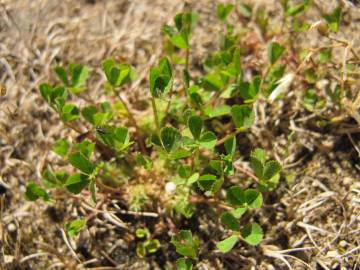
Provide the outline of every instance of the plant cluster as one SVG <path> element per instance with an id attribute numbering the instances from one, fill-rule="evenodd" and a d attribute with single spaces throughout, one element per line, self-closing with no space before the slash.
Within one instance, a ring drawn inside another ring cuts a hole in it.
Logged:
<path id="1" fill-rule="evenodd" d="M 225 31 L 220 36 L 219 50 L 210 54 L 203 62 L 204 73 L 200 76 L 194 76 L 191 71 L 190 54 L 192 34 L 199 17 L 194 12 L 183 12 L 175 16 L 173 25 L 164 25 L 166 55 L 150 70 L 149 79 L 150 99 L 153 115 L 144 120 L 138 120 L 121 95 L 122 91 L 136 79 L 136 71 L 131 65 L 108 59 L 103 62 L 103 71 L 107 80 L 104 88 L 109 96 L 116 96 L 120 102 L 115 104 L 109 102 L 93 103 L 81 108 L 70 102 L 77 98 L 83 98 L 90 73 L 90 69 L 82 65 L 70 65 L 68 69 L 56 66 L 55 71 L 61 84 L 44 84 L 40 85 L 41 96 L 58 115 L 63 124 L 79 133 L 76 140 L 60 139 L 54 143 L 52 150 L 75 169 L 68 171 L 53 171 L 50 167 L 44 170 L 42 176 L 42 186 L 32 182 L 27 185 L 26 198 L 32 201 L 40 198 L 47 202 L 53 201 L 52 189 L 61 189 L 73 194 L 88 190 L 93 202 L 97 201 L 98 193 L 129 186 L 130 193 L 129 206 L 136 211 L 141 210 L 149 199 L 144 188 L 132 185 L 132 181 L 141 169 L 151 175 L 165 175 L 168 182 L 164 188 L 170 200 L 171 211 L 188 219 L 196 213 L 196 203 L 191 198 L 195 197 L 215 201 L 226 209 L 219 217 L 219 221 L 229 233 L 227 238 L 219 240 L 216 246 L 221 252 L 229 252 L 240 239 L 250 245 L 258 245 L 263 238 L 263 231 L 260 224 L 253 222 L 243 223 L 241 217 L 246 213 L 262 207 L 263 195 L 275 189 L 281 177 L 282 167 L 278 161 L 269 158 L 263 149 L 255 148 L 248 158 L 252 170 L 245 173 L 254 181 L 250 187 L 228 184 L 237 171 L 236 161 L 240 156 L 237 137 L 246 132 L 257 122 L 256 102 L 273 102 L 283 97 L 295 77 L 302 73 L 309 86 L 316 84 L 317 76 L 316 70 L 321 73 L 321 64 L 331 64 L 331 51 L 333 44 L 303 53 L 299 60 L 299 68 L 295 71 L 289 71 L 281 59 L 293 45 L 269 40 L 267 48 L 267 62 L 263 69 L 250 79 L 245 76 L 242 66 L 242 54 L 247 54 L 238 46 L 241 34 L 228 18 L 237 7 L 245 20 L 253 16 L 251 6 L 243 4 L 239 6 L 219 4 L 216 11 Z M 283 28 L 290 27 L 295 31 L 303 32 L 314 26 L 323 35 L 333 41 L 329 34 L 338 32 L 342 14 L 340 6 L 316 24 L 310 25 L 300 17 L 312 5 L 312 1 L 306 0 L 298 4 L 282 0 L 284 15 Z M 188 230 L 181 230 L 170 239 L 178 253 L 184 257 L 177 261 L 177 269 L 191 269 L 201 244 L 198 238 Z M 327 92 L 328 97 L 321 97 L 312 89 L 306 90 L 303 98 L 305 110 L 318 111 L 325 107 L 327 98 L 341 107 L 341 100 L 349 94 L 344 93 L 348 81 L 342 77 L 339 84 Z M 156 252 L 160 246 L 159 240 L 153 239 L 148 229 L 137 229 L 135 235 L 141 240 L 137 247 L 137 254 L 142 257 Z M 255 20 L 264 36 L 269 35 L 269 17 L 261 7 L 255 14 Z M 65 227 L 69 235 L 73 236 L 86 226 L 86 220 L 76 220 L 68 222 Z M 309 66 L 307 61 L 315 55 L 316 59 Z M 354 65 L 349 64 L 345 68 L 351 71 Z M 123 120 L 119 115 L 127 115 L 127 121 Z M 225 122 L 228 130 L 220 128 Z M 344 45 L 347 41 L 337 41 Z M 225 189 L 225 196 L 220 192 Z"/>

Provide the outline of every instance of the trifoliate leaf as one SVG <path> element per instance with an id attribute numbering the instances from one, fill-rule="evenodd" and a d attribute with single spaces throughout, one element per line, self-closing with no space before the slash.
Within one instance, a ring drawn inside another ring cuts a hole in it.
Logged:
<path id="1" fill-rule="evenodd" d="M 241 231 L 241 235 L 242 237 L 248 244 L 253 245 L 257 245 L 262 241 L 263 237 L 263 231 L 261 227 L 256 223 L 252 223 L 245 226 Z"/>
<path id="2" fill-rule="evenodd" d="M 26 189 L 25 196 L 27 200 L 31 201 L 35 201 L 40 198 L 44 200 L 45 201 L 49 201 L 49 196 L 47 192 L 42 188 L 36 184 L 32 182 L 31 182 L 27 185 Z"/>
<path id="3" fill-rule="evenodd" d="M 202 131 L 203 125 L 203 120 L 198 116 L 194 115 L 190 117 L 189 117 L 188 121 L 188 125 L 191 132 L 195 140 L 199 139 Z"/>
<path id="4" fill-rule="evenodd" d="M 57 154 L 62 157 L 65 157 L 67 154 L 70 147 L 70 145 L 68 141 L 64 139 L 60 139 L 55 142 L 53 146 L 53 151 Z"/>
<path id="5" fill-rule="evenodd" d="M 278 43 L 274 42 L 273 42 L 269 44 L 268 49 L 268 57 L 271 64 L 274 64 L 281 56 L 285 50 L 285 47 L 284 47 Z"/>
<path id="6" fill-rule="evenodd" d="M 226 228 L 231 230 L 234 231 L 240 231 L 240 226 L 239 222 L 237 218 L 235 218 L 233 214 L 229 212 L 226 212 L 222 214 L 221 218 L 221 222 Z"/>
<path id="7" fill-rule="evenodd" d="M 232 117 L 236 127 L 239 128 L 248 128 L 254 123 L 255 119 L 255 113 L 252 108 L 251 106 L 243 105 L 236 105 L 232 106 L 231 111 Z"/>
<path id="8" fill-rule="evenodd" d="M 193 238 L 191 231 L 187 230 L 181 230 L 180 232 L 172 237 L 171 242 L 175 247 L 176 248 L 176 252 L 180 254 L 181 255 L 194 259 L 196 258 L 199 246 L 199 242 L 197 238 Z"/>

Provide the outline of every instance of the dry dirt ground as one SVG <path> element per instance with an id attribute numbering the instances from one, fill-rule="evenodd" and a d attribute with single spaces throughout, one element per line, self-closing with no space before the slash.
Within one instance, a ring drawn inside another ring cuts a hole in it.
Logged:
<path id="1" fill-rule="evenodd" d="M 115 220 L 125 222 L 117 224 L 105 214 L 107 209 L 112 207 L 111 201 L 100 207 L 105 212 L 95 212 L 71 197 L 66 197 L 51 206 L 41 202 L 32 203 L 24 200 L 24 192 L 27 181 L 40 181 L 42 169 L 49 163 L 61 166 L 50 152 L 52 142 L 61 137 L 75 135 L 65 127 L 42 99 L 38 91 L 38 86 L 41 82 L 54 80 L 52 70 L 54 66 L 76 62 L 85 64 L 92 68 L 92 78 L 89 84 L 89 97 L 93 100 L 106 100 L 102 87 L 104 79 L 100 69 L 101 63 L 106 57 L 113 56 L 130 63 L 139 71 L 139 77 L 126 96 L 138 116 L 142 114 L 139 104 L 147 99 L 147 79 L 149 67 L 155 63 L 161 54 L 162 43 L 161 26 L 183 9 L 184 1 L 148 0 L 2 0 L 0 7 L 0 83 L 8 89 L 6 95 L 0 98 L 0 191 L 1 195 L 0 238 L 0 264 L 3 269 L 172 269 L 177 256 L 173 247 L 166 243 L 170 238 L 166 230 L 162 232 L 162 249 L 154 255 L 143 259 L 136 257 L 131 224 L 147 224 L 153 231 L 159 222 L 156 218 L 133 215 L 117 215 Z M 255 218 L 264 226 L 265 238 L 259 247 L 251 247 L 240 244 L 235 251 L 224 255 L 214 251 L 214 239 L 221 239 L 223 235 L 210 208 L 205 206 L 199 210 L 200 214 L 183 225 L 195 229 L 205 246 L 201 253 L 197 269 L 360 269 L 360 171 L 359 154 L 355 148 L 359 146 L 359 131 L 350 135 L 313 130 L 311 124 L 312 115 L 307 115 L 300 109 L 291 122 L 299 138 L 290 150 L 293 154 L 288 163 L 288 171 L 294 176 L 291 183 L 284 184 L 268 198 L 263 209 L 257 212 Z M 214 46 L 217 34 L 220 29 L 215 16 L 216 0 L 200 0 L 193 3 L 193 9 L 200 13 L 200 22 L 195 34 L 193 63 Z M 291 121 L 282 116 L 282 107 L 273 109 L 267 117 L 269 125 L 268 130 L 254 130 L 247 140 L 253 147 L 260 146 L 274 151 L 275 156 L 287 147 L 287 137 L 278 121 L 289 126 Z M 95 215 L 87 229 L 74 239 L 64 238 L 63 227 L 64 221 L 79 215 Z M 354 38 L 358 45 L 358 33 L 355 26 Z M 283 103 L 290 103 L 291 97 Z M 269 6 L 273 1 L 266 2 Z"/>

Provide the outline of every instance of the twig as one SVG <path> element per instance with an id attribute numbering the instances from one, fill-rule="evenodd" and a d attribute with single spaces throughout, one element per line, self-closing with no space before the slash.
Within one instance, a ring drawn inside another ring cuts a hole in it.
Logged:
<path id="1" fill-rule="evenodd" d="M 63 267 L 65 265 L 61 262 L 56 262 L 54 263 L 48 267 L 47 266 L 47 270 L 48 270 L 59 267 Z"/>
<path id="2" fill-rule="evenodd" d="M 360 246 L 359 246 L 355 248 L 354 248 L 349 251 L 348 251 L 345 253 L 339 256 L 339 258 L 347 256 L 351 254 L 360 250 Z"/>
<path id="3" fill-rule="evenodd" d="M 138 212 L 126 210 L 118 210 L 117 212 L 121 213 L 119 214 L 124 214 L 136 216 L 151 217 L 155 218 L 159 217 L 159 214 L 158 213 L 150 212 Z"/>
<path id="4" fill-rule="evenodd" d="M 117 262 L 108 255 L 105 251 L 101 250 L 100 253 L 112 264 L 114 265 L 112 266 L 117 266 Z"/>
<path id="5" fill-rule="evenodd" d="M 347 58 L 350 45 L 347 45 L 344 49 L 342 65 L 341 80 L 341 90 L 344 91 L 345 82 L 347 79 Z"/>
<path id="6" fill-rule="evenodd" d="M 336 130 L 336 134 L 349 134 L 360 133 L 360 127 L 355 126 L 353 127 L 346 127 L 340 128 Z"/>
<path id="7" fill-rule="evenodd" d="M 349 134 L 351 133 L 346 133 L 349 139 L 357 152 L 359 157 L 360 157 L 360 149 L 358 145 L 357 147 L 357 145 L 354 141 L 351 135 Z"/>
<path id="8" fill-rule="evenodd" d="M 220 202 L 220 201 L 215 198 L 207 198 L 196 196 L 190 196 L 189 199 L 190 202 L 193 203 L 200 203 L 213 204 L 217 204 L 215 205 L 226 210 L 230 210 L 233 209 L 233 208 L 225 204 Z"/>
<path id="9" fill-rule="evenodd" d="M 103 216 L 106 220 L 120 228 L 128 230 L 128 228 L 125 223 L 113 214 L 108 212 L 104 212 L 103 215 Z"/>
<path id="10" fill-rule="evenodd" d="M 49 244 L 44 243 L 40 242 L 34 242 L 37 244 L 43 247 L 41 248 L 44 249 L 48 252 L 50 252 L 56 256 L 66 267 L 66 269 L 69 269 L 74 270 L 75 268 L 72 264 L 67 262 L 65 259 L 65 258 L 64 254 L 59 253 L 54 247 Z"/>
<path id="11" fill-rule="evenodd" d="M 15 260 L 18 261 L 19 261 L 20 255 L 21 242 L 22 234 L 20 226 L 17 219 L 15 218 L 14 217 L 14 221 L 16 225 L 17 229 L 17 233 L 15 249 Z"/>
<path id="12" fill-rule="evenodd" d="M 243 173 L 254 180 L 255 182 L 259 184 L 260 182 L 260 181 L 254 174 L 240 166 L 235 163 L 233 164 L 235 168 L 236 169 Z"/>
<path id="13" fill-rule="evenodd" d="M 20 261 L 20 264 L 32 259 L 35 258 L 43 256 L 46 256 L 51 255 L 50 253 L 46 252 L 40 252 L 32 254 L 31 254 L 22 258 Z"/>
<path id="14" fill-rule="evenodd" d="M 62 237 L 64 241 L 64 242 L 71 254 L 77 261 L 81 263 L 80 259 L 79 258 L 76 253 L 71 246 L 71 245 L 67 238 L 65 231 L 62 229 L 60 229 Z"/>

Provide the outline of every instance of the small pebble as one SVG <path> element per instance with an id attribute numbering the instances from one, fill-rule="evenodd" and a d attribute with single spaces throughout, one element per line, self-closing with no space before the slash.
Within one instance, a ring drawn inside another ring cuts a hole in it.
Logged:
<path id="1" fill-rule="evenodd" d="M 343 240 L 339 242 L 339 245 L 344 248 L 349 244 L 345 241 Z"/>
<path id="2" fill-rule="evenodd" d="M 339 251 L 333 250 L 328 252 L 327 252 L 326 256 L 336 258 L 340 256 L 341 255 L 337 252 Z"/>
<path id="3" fill-rule="evenodd" d="M 171 182 L 168 182 L 165 186 L 165 191 L 168 193 L 173 193 L 175 191 L 176 187 L 175 183 Z"/>
<path id="4" fill-rule="evenodd" d="M 9 264 L 13 262 L 15 258 L 14 256 L 8 255 L 4 255 L 4 262 L 5 264 Z"/>
<path id="5" fill-rule="evenodd" d="M 321 80 L 320 80 L 316 82 L 316 87 L 321 90 L 324 90 L 329 83 L 329 81 L 325 79 Z"/>
<path id="6" fill-rule="evenodd" d="M 10 223 L 7 227 L 8 231 L 11 232 L 15 232 L 17 229 L 16 225 L 14 223 Z"/>
<path id="7" fill-rule="evenodd" d="M 346 185 L 350 185 L 354 182 L 353 181 L 351 177 L 344 177 L 343 180 L 343 184 Z"/>

